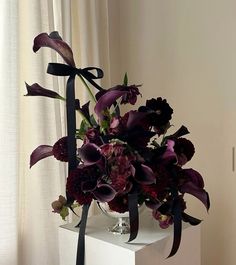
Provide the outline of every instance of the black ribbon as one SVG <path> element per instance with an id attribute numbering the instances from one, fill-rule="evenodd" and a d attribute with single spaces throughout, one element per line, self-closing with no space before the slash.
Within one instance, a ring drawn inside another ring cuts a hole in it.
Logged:
<path id="1" fill-rule="evenodd" d="M 78 163 L 76 155 L 77 150 L 76 143 L 76 123 L 75 92 L 75 86 L 74 84 L 75 80 L 75 76 L 78 75 L 84 78 L 100 91 L 102 88 L 92 80 L 99 79 L 103 77 L 103 72 L 100 68 L 92 67 L 88 67 L 83 69 L 79 68 L 79 69 L 68 65 L 57 63 L 49 63 L 48 66 L 47 73 L 58 76 L 69 76 L 67 83 L 66 90 L 66 101 L 67 123 L 67 130 L 68 138 L 67 136 L 68 154 L 68 175 L 73 170 L 77 168 Z M 87 217 L 90 204 L 83 205 L 83 207 L 81 220 L 77 226 L 80 226 L 78 241 L 77 250 L 77 254 L 76 265 L 84 265 L 85 241 L 85 230 L 87 221 Z M 73 198 L 71 198 L 67 193 L 67 203 L 73 202 Z M 92 71 L 96 71 L 96 75 L 90 72 Z"/>
<path id="2" fill-rule="evenodd" d="M 139 221 L 138 204 L 138 196 L 137 192 L 135 192 L 128 195 L 128 206 L 129 212 L 130 230 L 130 236 L 128 242 L 130 242 L 136 238 L 138 233 L 139 227 Z"/>
<path id="3" fill-rule="evenodd" d="M 173 215 L 174 229 L 174 233 L 172 247 L 171 251 L 168 257 L 168 258 L 174 256 L 178 250 L 180 245 L 182 232 L 182 218 L 181 207 L 181 203 L 178 197 L 177 196 L 174 200 L 173 205 L 173 209 L 172 211 Z"/>
<path id="4" fill-rule="evenodd" d="M 78 75 L 83 77 L 90 83 L 99 90 L 103 90 L 97 83 L 92 80 L 97 79 L 101 79 L 103 76 L 104 75 L 102 69 L 96 67 L 78 68 L 73 67 L 68 65 L 57 63 L 50 63 L 48 64 L 47 73 L 58 76 L 73 76 Z M 96 75 L 91 72 L 91 71 L 95 71 L 96 73 Z"/>
<path id="5" fill-rule="evenodd" d="M 83 204 L 82 215 L 80 225 L 79 235 L 78 239 L 77 250 L 76 265 L 84 265 L 85 249 L 85 232 L 87 220 L 88 213 L 90 205 L 91 204 L 85 204 L 84 206 Z"/>

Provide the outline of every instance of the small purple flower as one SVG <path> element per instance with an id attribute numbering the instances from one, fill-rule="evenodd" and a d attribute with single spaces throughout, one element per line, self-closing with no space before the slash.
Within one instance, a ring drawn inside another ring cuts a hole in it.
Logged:
<path id="1" fill-rule="evenodd" d="M 173 220 L 172 216 L 168 215 L 161 214 L 157 209 L 154 209 L 152 213 L 153 217 L 157 220 L 159 221 L 159 225 L 162 229 L 166 229 L 167 228 L 171 225 L 173 224 Z"/>

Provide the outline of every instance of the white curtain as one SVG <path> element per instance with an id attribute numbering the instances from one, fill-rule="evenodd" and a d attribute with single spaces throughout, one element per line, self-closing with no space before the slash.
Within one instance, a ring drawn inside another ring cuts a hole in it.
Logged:
<path id="1" fill-rule="evenodd" d="M 1 229 L 0 238 L 0 264 L 9 265 L 59 265 L 58 240 L 58 227 L 62 222 L 59 216 L 51 212 L 51 202 L 65 192 L 66 165 L 51 158 L 44 159 L 29 170 L 29 157 L 33 149 L 42 144 L 52 145 L 61 137 L 65 135 L 65 104 L 53 99 L 36 97 L 23 97 L 26 92 L 24 82 L 31 84 L 36 82 L 45 87 L 54 90 L 64 96 L 65 80 L 61 77 L 52 77 L 46 73 L 47 63 L 60 60 L 54 51 L 45 48 L 34 54 L 32 50 L 33 38 L 42 32 L 58 31 L 65 41 L 72 44 L 78 67 L 84 67 L 90 65 L 104 68 L 106 75 L 102 85 L 110 86 L 109 69 L 109 43 L 108 20 L 108 0 L 19 0 L 0 0 L 0 7 L 0 86 L 1 90 L 0 97 L 1 101 L 0 108 L 0 136 L 1 146 L 0 161 L 1 165 L 0 184 L 1 188 L 0 197 L 0 225 Z M 77 92 L 77 96 L 85 102 L 89 98 L 79 82 Z"/>

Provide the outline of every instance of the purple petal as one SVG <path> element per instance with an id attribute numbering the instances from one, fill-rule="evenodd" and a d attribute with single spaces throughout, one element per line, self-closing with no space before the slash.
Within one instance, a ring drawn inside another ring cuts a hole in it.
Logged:
<path id="1" fill-rule="evenodd" d="M 26 83 L 26 88 L 28 93 L 24 96 L 41 96 L 53 98 L 62 99 L 64 98 L 62 97 L 57 93 L 51 90 L 46 89 L 40 86 L 39 84 L 35 83 L 31 85 L 28 85 L 26 82 L 25 85 Z"/>
<path id="2" fill-rule="evenodd" d="M 37 36 L 34 40 L 33 51 L 36 52 L 42 47 L 48 47 L 53 49 L 59 53 L 67 64 L 73 67 L 75 66 L 75 63 L 73 57 L 73 53 L 71 49 L 67 43 L 63 41 L 57 32 L 53 32 L 49 35 L 46 33 L 42 33 Z"/>
<path id="3" fill-rule="evenodd" d="M 141 122 L 143 118 L 145 118 L 148 114 L 149 113 L 134 111 L 130 111 L 129 114 L 127 122 L 127 128 L 130 129 L 138 125 L 140 125 Z"/>
<path id="4" fill-rule="evenodd" d="M 86 166 L 94 164 L 98 162 L 101 158 L 100 148 L 96 145 L 92 143 L 89 143 L 85 144 L 78 150 L 80 158 L 81 158 Z"/>
<path id="5" fill-rule="evenodd" d="M 177 159 L 176 155 L 174 151 L 174 146 L 175 142 L 172 140 L 167 140 L 167 146 L 166 150 L 163 155 L 162 158 L 165 160 L 163 161 L 168 163 L 173 161 L 176 162 L 177 160 Z"/>
<path id="6" fill-rule="evenodd" d="M 156 178 L 151 168 L 143 164 L 141 164 L 141 166 L 136 167 L 136 171 L 135 178 L 137 182 L 144 184 L 151 184 L 155 183 L 156 179 Z"/>
<path id="7" fill-rule="evenodd" d="M 103 111 L 110 107 L 117 99 L 126 93 L 127 93 L 126 91 L 110 90 L 100 97 L 98 101 L 95 106 L 95 112 L 100 119 L 104 118 L 103 117 Z"/>
<path id="8" fill-rule="evenodd" d="M 189 169 L 183 169 L 182 172 L 185 176 L 187 176 L 192 183 L 199 188 L 204 188 L 204 182 L 203 178 L 200 174 L 200 173 L 195 170 L 191 168 Z"/>
<path id="9" fill-rule="evenodd" d="M 207 210 L 209 209 L 210 205 L 209 196 L 207 192 L 204 189 L 200 188 L 193 183 L 194 182 L 189 181 L 181 186 L 180 191 L 182 193 L 188 193 L 194 196 L 200 200 L 203 203 Z"/>
<path id="10" fill-rule="evenodd" d="M 35 164 L 42 159 L 46 158 L 46 157 L 54 155 L 53 154 L 53 150 L 52 152 L 53 147 L 48 145 L 41 145 L 37 147 L 32 153 L 30 157 L 30 168 Z"/>
<path id="11" fill-rule="evenodd" d="M 100 202 L 108 202 L 115 198 L 116 192 L 110 185 L 106 184 L 100 184 L 95 191 L 92 192 L 96 199 Z"/>

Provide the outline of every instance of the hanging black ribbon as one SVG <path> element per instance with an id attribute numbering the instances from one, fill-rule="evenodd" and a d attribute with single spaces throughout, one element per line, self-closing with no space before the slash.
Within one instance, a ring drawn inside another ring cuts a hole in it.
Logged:
<path id="1" fill-rule="evenodd" d="M 137 192 L 135 192 L 128 195 L 128 206 L 129 212 L 130 230 L 130 236 L 128 242 L 130 242 L 136 238 L 138 233 L 139 227 L 139 221 L 138 204 L 138 196 Z"/>
<path id="2" fill-rule="evenodd" d="M 178 197 L 177 196 L 174 200 L 173 205 L 173 210 L 172 210 L 174 226 L 174 233 L 172 247 L 171 251 L 168 257 L 168 258 L 174 256 L 178 250 L 180 245 L 182 232 L 182 218 L 181 207 L 181 203 Z"/>
<path id="3" fill-rule="evenodd" d="M 74 84 L 76 75 L 82 76 L 84 78 L 99 90 L 103 90 L 100 86 L 93 81 L 93 79 L 99 79 L 103 77 L 103 72 L 101 69 L 94 67 L 89 67 L 82 69 L 78 69 L 74 67 L 68 65 L 56 63 L 49 63 L 48 66 L 47 73 L 58 76 L 69 76 L 67 83 L 66 90 L 66 102 L 67 124 L 67 130 L 68 138 L 67 136 L 68 154 L 68 174 L 73 170 L 77 168 L 78 162 L 76 156 L 76 150 L 77 150 L 75 137 L 76 133 L 76 123 L 75 94 L 75 86 Z M 88 211 L 91 204 L 83 205 L 82 215 L 81 220 L 77 226 L 80 226 L 78 241 L 77 250 L 77 254 L 76 265 L 84 265 L 85 241 L 85 230 L 87 221 Z M 67 193 L 67 202 L 73 202 L 73 198 L 71 198 Z M 97 75 L 95 75 L 90 71 L 96 71 Z"/>
<path id="4" fill-rule="evenodd" d="M 84 204 L 82 210 L 82 215 L 80 225 L 79 235 L 78 239 L 77 248 L 76 265 L 84 265 L 85 249 L 85 232 L 87 220 L 88 213 L 90 205 L 91 204 Z"/>

